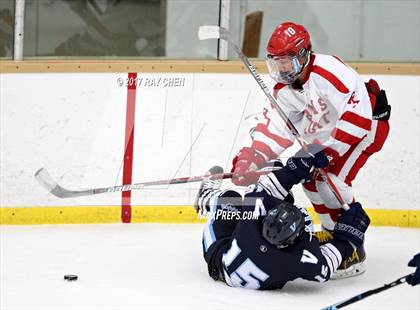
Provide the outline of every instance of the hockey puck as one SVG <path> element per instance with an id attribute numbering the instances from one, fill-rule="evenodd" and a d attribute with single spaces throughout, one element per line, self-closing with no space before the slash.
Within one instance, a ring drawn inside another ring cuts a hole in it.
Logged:
<path id="1" fill-rule="evenodd" d="M 76 281 L 78 278 L 78 276 L 76 275 L 64 275 L 64 279 L 68 281 Z"/>

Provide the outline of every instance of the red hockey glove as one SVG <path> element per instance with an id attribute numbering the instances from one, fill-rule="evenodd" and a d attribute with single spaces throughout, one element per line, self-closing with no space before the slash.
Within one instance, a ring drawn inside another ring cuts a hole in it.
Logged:
<path id="1" fill-rule="evenodd" d="M 366 90 L 367 88 L 368 93 L 373 94 L 375 96 L 379 95 L 381 90 L 379 85 L 376 80 L 372 79 L 371 79 L 367 82 L 365 82 Z"/>
<path id="2" fill-rule="evenodd" d="M 231 172 L 233 173 L 232 181 L 235 185 L 240 186 L 246 186 L 257 182 L 260 175 L 254 171 L 263 166 L 265 162 L 265 158 L 261 154 L 257 153 L 254 149 L 247 147 L 243 147 L 239 152 L 234 158 L 232 162 L 232 168 Z"/>

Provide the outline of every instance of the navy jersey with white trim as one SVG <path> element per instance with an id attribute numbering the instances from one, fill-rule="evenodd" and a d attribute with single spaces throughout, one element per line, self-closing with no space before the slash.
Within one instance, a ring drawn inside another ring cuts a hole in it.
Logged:
<path id="1" fill-rule="evenodd" d="M 230 286 L 264 290 L 280 289 L 289 281 L 299 278 L 321 282 L 327 281 L 332 273 L 337 269 L 343 259 L 350 255 L 352 248 L 348 242 L 334 241 L 321 246 L 315 236 L 312 235 L 312 221 L 304 208 L 300 209 L 305 214 L 305 230 L 292 246 L 280 249 L 267 242 L 261 234 L 262 222 L 267 212 L 276 205 L 276 198 L 269 195 L 261 188 L 255 187 L 253 191 L 246 194 L 243 203 L 239 205 L 238 193 L 233 191 L 223 192 L 217 195 L 212 202 L 211 210 L 217 214 L 217 210 L 236 210 L 238 215 L 234 218 L 229 219 L 218 217 L 208 219 L 203 235 L 203 246 L 204 256 L 208 266 L 210 276 L 215 280 L 220 279 Z M 236 200 L 235 204 L 225 204 L 230 200 L 227 196 L 235 193 Z M 253 217 L 248 215 L 253 213 Z"/>

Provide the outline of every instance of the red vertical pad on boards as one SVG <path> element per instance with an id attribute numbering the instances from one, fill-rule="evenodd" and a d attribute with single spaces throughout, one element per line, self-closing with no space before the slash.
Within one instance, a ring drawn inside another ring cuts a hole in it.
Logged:
<path id="1" fill-rule="evenodd" d="M 123 173 L 123 184 L 132 184 L 133 153 L 134 137 L 135 111 L 136 96 L 137 86 L 137 73 L 128 73 L 127 94 L 126 122 L 125 133 L 125 146 L 124 150 Z M 121 213 L 123 223 L 131 223 L 131 191 L 122 192 L 122 215 Z"/>

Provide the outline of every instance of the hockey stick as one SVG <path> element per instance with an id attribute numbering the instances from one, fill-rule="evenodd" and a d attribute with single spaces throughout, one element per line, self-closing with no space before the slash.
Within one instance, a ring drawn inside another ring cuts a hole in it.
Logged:
<path id="1" fill-rule="evenodd" d="M 254 67 L 239 47 L 234 41 L 230 32 L 223 27 L 206 25 L 206 26 L 199 26 L 198 36 L 200 40 L 215 39 L 221 39 L 226 41 L 231 44 L 237 54 L 256 81 L 270 102 L 276 110 L 296 139 L 304 150 L 307 151 L 307 146 L 309 144 L 304 141 L 297 129 L 285 113 L 281 108 L 276 99 L 272 96 L 270 91 L 263 81 Z M 318 169 L 319 173 L 343 208 L 348 211 L 349 207 L 328 175 L 326 171 L 322 169 Z M 311 156 L 315 156 L 313 154 L 309 153 Z"/>
<path id="2" fill-rule="evenodd" d="M 410 275 L 406 275 L 390 283 L 386 284 L 383 286 L 375 289 L 369 290 L 355 296 L 343 301 L 327 307 L 326 307 L 321 310 L 333 310 L 345 307 L 346 306 L 352 304 L 365 298 L 383 291 L 389 289 L 406 282 L 406 278 Z"/>
<path id="3" fill-rule="evenodd" d="M 149 186 L 166 185 L 189 183 L 195 182 L 199 182 L 207 178 L 210 175 L 205 175 L 190 177 L 185 177 L 162 180 L 137 183 L 122 185 L 106 187 L 81 190 L 70 190 L 63 187 L 54 180 L 45 168 L 41 168 L 35 173 L 35 177 L 40 184 L 49 192 L 55 196 L 61 198 L 70 198 L 100 194 L 105 193 L 121 192 L 142 189 Z M 227 179 L 232 177 L 232 173 L 225 173 L 223 174 L 216 174 L 212 177 L 219 179 Z M 281 168 L 272 167 L 268 167 L 257 171 L 262 175 Z"/>

